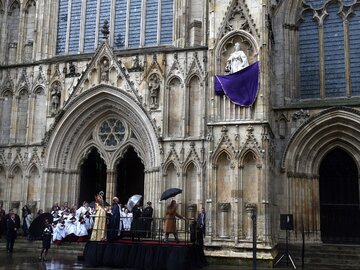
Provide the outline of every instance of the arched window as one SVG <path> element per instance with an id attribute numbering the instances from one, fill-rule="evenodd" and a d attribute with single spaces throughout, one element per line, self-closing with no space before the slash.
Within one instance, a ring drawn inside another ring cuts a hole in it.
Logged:
<path id="1" fill-rule="evenodd" d="M 6 90 L 0 100 L 1 107 L 0 110 L 1 113 L 0 118 L 0 130 L 1 134 L 0 139 L 0 144 L 8 144 L 10 140 L 10 136 L 11 118 L 12 105 L 13 99 L 13 95 L 11 91 L 10 90 Z"/>
<path id="2" fill-rule="evenodd" d="M 7 25 L 7 31 L 8 53 L 6 57 L 7 57 L 9 65 L 10 64 L 12 64 L 16 62 L 16 54 L 18 43 L 19 26 L 20 10 L 20 6 L 19 2 L 15 1 L 14 1 L 8 10 Z"/>
<path id="3" fill-rule="evenodd" d="M 18 166 L 16 166 L 13 171 L 13 179 L 11 179 L 11 183 L 10 192 L 11 192 L 10 196 L 10 200 L 13 202 L 22 201 L 23 197 L 23 191 L 24 191 L 22 187 L 24 186 L 23 183 L 23 173 L 20 167 Z"/>
<path id="4" fill-rule="evenodd" d="M 183 126 L 181 121 L 182 117 L 183 101 L 183 96 L 181 84 L 180 80 L 177 78 L 175 78 L 170 81 L 168 89 L 168 136 L 171 137 L 180 137 L 182 136 Z"/>
<path id="5" fill-rule="evenodd" d="M 201 116 L 203 115 L 201 112 L 202 108 L 203 108 L 201 100 L 200 79 L 196 76 L 195 76 L 190 80 L 189 85 L 188 106 L 189 106 L 188 111 L 188 136 L 200 136 L 201 124 Z"/>
<path id="6" fill-rule="evenodd" d="M 189 163 L 191 164 L 187 167 L 186 174 L 186 198 L 187 202 L 190 202 L 195 203 L 198 197 L 198 183 L 197 170 L 195 165 L 193 164 L 195 163 Z"/>
<path id="7" fill-rule="evenodd" d="M 20 91 L 19 96 L 17 100 L 17 113 L 16 134 L 16 143 L 24 144 L 26 139 L 27 124 L 28 112 L 28 103 L 29 95 L 27 90 L 25 89 L 24 89 Z"/>
<path id="8" fill-rule="evenodd" d="M 45 134 L 46 124 L 46 97 L 44 91 L 44 89 L 40 87 L 40 88 L 36 89 L 35 93 L 34 110 L 34 114 L 32 138 L 32 142 L 35 143 L 40 143 Z"/>
<path id="9" fill-rule="evenodd" d="M 24 43 L 24 62 L 30 62 L 32 59 L 33 47 L 35 28 L 36 8 L 36 4 L 34 0 L 32 0 L 28 2 L 25 13 L 25 21 L 24 38 L 25 36 Z"/>
<path id="10" fill-rule="evenodd" d="M 231 195 L 232 185 L 232 174 L 233 170 L 231 168 L 231 163 L 229 155 L 226 153 L 222 153 L 219 157 L 217 161 L 216 179 L 217 179 L 216 189 L 217 201 L 220 202 L 229 202 L 231 198 L 232 194 Z"/>
<path id="11" fill-rule="evenodd" d="M 360 95 L 360 77 L 359 73 L 360 67 L 360 56 L 359 58 L 360 47 L 359 6 L 352 1 L 348 0 L 330 1 L 332 0 L 308 0 L 303 2 L 302 11 L 300 12 L 301 18 L 298 26 L 299 34 L 299 90 L 301 99 L 326 98 L 332 98 L 356 96 Z"/>
<path id="12" fill-rule="evenodd" d="M 166 173 L 166 181 L 165 185 L 166 189 L 176 187 L 178 187 L 177 171 L 175 166 L 172 162 L 167 168 Z"/>

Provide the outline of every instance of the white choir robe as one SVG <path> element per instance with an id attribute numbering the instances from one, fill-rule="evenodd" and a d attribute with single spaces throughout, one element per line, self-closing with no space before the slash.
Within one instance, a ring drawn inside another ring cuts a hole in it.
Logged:
<path id="1" fill-rule="evenodd" d="M 80 237 L 83 236 L 87 236 L 88 234 L 88 233 L 85 222 L 77 222 L 77 228 L 76 233 L 75 235 Z"/>
<path id="2" fill-rule="evenodd" d="M 90 217 L 85 216 L 84 218 L 85 222 L 85 225 L 87 230 L 91 230 L 92 229 L 94 224 L 94 220 L 93 217 L 89 216 Z"/>
<path id="3" fill-rule="evenodd" d="M 132 213 L 127 213 L 123 212 L 121 213 L 120 214 L 120 220 L 122 220 L 123 227 L 125 231 L 129 231 L 131 229 L 132 217 Z"/>
<path id="4" fill-rule="evenodd" d="M 58 240 L 62 240 L 66 237 L 65 232 L 65 225 L 59 222 L 55 227 L 55 229 L 53 231 L 53 241 Z"/>
<path id="5" fill-rule="evenodd" d="M 77 220 L 68 219 L 65 223 L 66 225 L 66 236 L 72 234 L 74 234 L 75 235 L 77 231 Z"/>
<path id="6" fill-rule="evenodd" d="M 85 215 L 86 211 L 87 213 L 87 208 L 83 206 L 80 207 L 80 208 L 76 210 L 76 216 L 79 217 L 81 215 Z"/>

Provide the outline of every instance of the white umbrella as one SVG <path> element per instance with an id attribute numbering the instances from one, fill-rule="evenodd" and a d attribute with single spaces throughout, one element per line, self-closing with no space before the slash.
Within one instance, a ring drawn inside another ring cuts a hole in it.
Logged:
<path id="1" fill-rule="evenodd" d="M 131 212 L 134 206 L 141 200 L 142 196 L 143 195 L 136 195 L 138 194 L 131 196 L 128 201 L 127 204 L 127 209 Z"/>

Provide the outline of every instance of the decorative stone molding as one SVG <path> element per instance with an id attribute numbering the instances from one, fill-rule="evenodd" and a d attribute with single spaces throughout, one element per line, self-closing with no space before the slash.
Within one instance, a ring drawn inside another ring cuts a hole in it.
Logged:
<path id="1" fill-rule="evenodd" d="M 219 209 L 221 212 L 229 212 L 231 206 L 230 203 L 218 203 Z"/>
<path id="2" fill-rule="evenodd" d="M 257 210 L 257 204 L 253 203 L 246 203 L 245 206 L 245 210 L 247 213 L 251 212 L 251 213 Z"/>
<path id="3" fill-rule="evenodd" d="M 299 120 L 300 119 L 306 119 L 310 117 L 309 111 L 307 111 L 309 110 L 305 111 L 302 109 L 296 112 L 292 115 L 292 120 L 295 121 Z"/>

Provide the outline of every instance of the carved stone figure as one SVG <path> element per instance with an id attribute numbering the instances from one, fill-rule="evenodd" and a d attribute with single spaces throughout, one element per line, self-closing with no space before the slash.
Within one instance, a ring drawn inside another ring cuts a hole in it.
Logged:
<path id="1" fill-rule="evenodd" d="M 158 99 L 160 88 L 160 78 L 155 74 L 154 74 L 150 76 L 149 81 L 150 102 L 150 108 L 154 109 L 157 108 L 158 108 L 159 104 L 158 103 Z"/>
<path id="2" fill-rule="evenodd" d="M 60 105 L 61 91 L 61 87 L 59 83 L 54 83 L 51 90 L 51 112 L 54 113 L 57 111 L 58 111 Z"/>
<path id="3" fill-rule="evenodd" d="M 110 68 L 109 61 L 105 58 L 102 63 L 101 68 L 101 81 L 105 81 L 105 82 L 109 81 L 109 72 Z"/>
<path id="4" fill-rule="evenodd" d="M 75 75 L 76 71 L 76 69 L 75 65 L 71 62 L 69 64 L 69 74 L 71 75 Z"/>
<path id="5" fill-rule="evenodd" d="M 227 72 L 231 74 L 240 70 L 248 66 L 249 66 L 248 60 L 246 55 L 245 54 L 240 48 L 240 45 L 237 41 L 234 45 L 234 51 L 230 56 L 227 61 L 226 67 L 225 68 L 225 72 Z"/>

